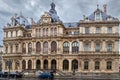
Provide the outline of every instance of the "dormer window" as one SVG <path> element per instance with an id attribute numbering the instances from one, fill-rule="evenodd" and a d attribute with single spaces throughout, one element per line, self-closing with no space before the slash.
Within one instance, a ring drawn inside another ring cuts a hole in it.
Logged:
<path id="1" fill-rule="evenodd" d="M 96 20 L 100 20 L 100 13 L 96 13 Z"/>

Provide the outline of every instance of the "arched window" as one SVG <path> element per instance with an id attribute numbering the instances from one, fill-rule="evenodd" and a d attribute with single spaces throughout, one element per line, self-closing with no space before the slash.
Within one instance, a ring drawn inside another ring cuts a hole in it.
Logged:
<path id="1" fill-rule="evenodd" d="M 37 60 L 36 63 L 36 68 L 38 71 L 41 67 L 40 64 L 41 66 L 40 60 Z"/>
<path id="2" fill-rule="evenodd" d="M 69 70 L 69 61 L 68 60 L 64 60 L 63 63 L 63 70 Z"/>
<path id="3" fill-rule="evenodd" d="M 63 52 L 69 53 L 69 48 L 70 44 L 68 42 L 64 42 L 63 47 Z"/>
<path id="4" fill-rule="evenodd" d="M 40 42 L 37 42 L 36 45 L 36 51 L 38 54 L 41 50 L 41 47 Z"/>
<path id="5" fill-rule="evenodd" d="M 32 68 L 32 61 L 30 59 L 28 62 L 28 70 L 31 70 Z"/>
<path id="6" fill-rule="evenodd" d="M 51 62 L 51 69 L 54 70 L 56 69 L 56 64 L 57 66 L 56 62 L 57 61 L 53 59 Z"/>
<path id="7" fill-rule="evenodd" d="M 57 52 L 57 44 L 54 40 L 51 44 L 51 52 Z"/>
<path id="8" fill-rule="evenodd" d="M 48 42 L 46 42 L 48 41 L 44 42 L 43 47 L 43 49 L 44 53 L 48 53 Z"/>
<path id="9" fill-rule="evenodd" d="M 44 60 L 43 67 L 43 69 L 48 69 L 48 60 Z"/>
<path id="10" fill-rule="evenodd" d="M 46 34 L 48 37 L 48 27 L 46 30 Z"/>
<path id="11" fill-rule="evenodd" d="M 26 53 L 26 44 L 24 42 L 22 45 L 22 52 L 25 53 Z"/>
<path id="12" fill-rule="evenodd" d="M 19 61 L 17 60 L 15 63 L 15 69 L 18 70 L 18 68 L 20 65 Z"/>
<path id="13" fill-rule="evenodd" d="M 99 61 L 95 61 L 95 70 L 99 70 L 100 68 L 100 62 Z"/>
<path id="14" fill-rule="evenodd" d="M 54 28 L 54 35 L 57 35 L 57 28 Z"/>
<path id="15" fill-rule="evenodd" d="M 31 54 L 32 52 L 32 44 L 30 42 L 28 45 L 28 53 Z"/>
<path id="16" fill-rule="evenodd" d="M 72 52 L 74 53 L 78 53 L 79 51 L 79 46 L 78 41 L 77 43 L 76 41 L 72 43 Z"/>
<path id="17" fill-rule="evenodd" d="M 84 63 L 84 69 L 87 70 L 89 69 L 89 63 L 90 62 L 86 61 Z"/>
<path id="18" fill-rule="evenodd" d="M 107 61 L 107 68 L 106 66 L 107 70 L 111 70 L 112 68 L 112 61 Z"/>
<path id="19" fill-rule="evenodd" d="M 22 62 L 22 69 L 25 70 L 26 68 L 26 61 L 24 59 Z"/>
<path id="20" fill-rule="evenodd" d="M 78 61 L 77 60 L 73 60 L 72 63 L 72 70 L 78 70 Z"/>

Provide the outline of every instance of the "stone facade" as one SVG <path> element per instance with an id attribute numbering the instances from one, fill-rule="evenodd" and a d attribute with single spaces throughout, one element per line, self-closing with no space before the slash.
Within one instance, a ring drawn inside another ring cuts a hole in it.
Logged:
<path id="1" fill-rule="evenodd" d="M 45 69 L 50 69 L 54 70 L 55 69 L 66 73 L 76 71 L 76 72 L 89 73 L 89 72 L 100 73 L 104 72 L 105 73 L 112 73 L 119 72 L 119 48 L 118 50 L 119 38 L 118 30 L 119 24 L 119 20 L 116 18 L 107 15 L 107 13 L 103 12 L 98 8 L 96 10 L 93 14 L 88 17 L 84 16 L 84 20 L 80 20 L 79 22 L 75 23 L 63 23 L 58 17 L 55 8 L 55 4 L 53 3 L 52 2 L 50 12 L 45 12 L 41 17 L 41 19 L 36 23 L 32 18 L 31 21 L 31 25 L 28 26 L 28 25 L 20 23 L 21 22 L 14 23 L 15 20 L 17 20 L 17 17 L 12 17 L 12 22 L 5 27 L 4 28 L 4 45 L 3 66 L 2 64 L 3 71 L 9 71 L 8 67 L 12 71 L 20 71 L 29 70 L 36 69 L 34 70 Z M 51 12 L 53 12 L 54 13 L 56 17 L 53 16 Z M 20 18 L 23 18 L 21 14 Z"/>

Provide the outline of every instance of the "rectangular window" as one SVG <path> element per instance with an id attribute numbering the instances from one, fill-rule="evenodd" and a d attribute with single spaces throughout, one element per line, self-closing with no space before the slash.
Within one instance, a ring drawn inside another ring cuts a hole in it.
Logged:
<path id="1" fill-rule="evenodd" d="M 85 34 L 89 34 L 90 32 L 90 30 L 87 26 L 85 29 Z"/>
<path id="2" fill-rule="evenodd" d="M 95 70 L 99 70 L 100 68 L 100 62 L 99 61 L 95 61 Z"/>
<path id="3" fill-rule="evenodd" d="M 89 44 L 85 44 L 84 49 L 84 51 L 90 51 L 90 45 Z"/>
<path id="4" fill-rule="evenodd" d="M 107 51 L 110 52 L 112 51 L 112 44 L 108 44 L 107 47 Z"/>
<path id="5" fill-rule="evenodd" d="M 96 13 L 96 20 L 100 20 L 100 13 Z"/>
<path id="6" fill-rule="evenodd" d="M 108 33 L 112 33 L 112 27 L 108 27 Z"/>
<path id="7" fill-rule="evenodd" d="M 87 62 L 89 61 L 85 61 L 84 64 L 84 69 L 87 70 L 88 70 L 89 63 Z"/>
<path id="8" fill-rule="evenodd" d="M 101 31 L 101 30 L 98 26 L 96 29 L 96 33 L 100 33 Z"/>
<path id="9" fill-rule="evenodd" d="M 111 70 L 112 68 L 112 63 L 113 62 L 109 61 L 107 63 L 107 70 Z"/>
<path id="10" fill-rule="evenodd" d="M 100 44 L 97 43 L 96 46 L 95 50 L 96 52 L 100 52 Z"/>

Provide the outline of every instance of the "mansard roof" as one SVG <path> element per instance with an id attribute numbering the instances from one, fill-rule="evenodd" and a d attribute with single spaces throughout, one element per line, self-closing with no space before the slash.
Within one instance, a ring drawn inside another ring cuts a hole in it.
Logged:
<path id="1" fill-rule="evenodd" d="M 89 16 L 88 15 L 88 20 L 93 21 L 95 21 L 95 15 L 96 13 L 100 13 L 101 15 L 102 22 L 103 21 L 105 21 L 109 18 L 111 18 L 111 20 L 117 20 L 117 18 L 115 18 L 109 15 L 105 12 L 104 12 L 98 8 Z"/>

